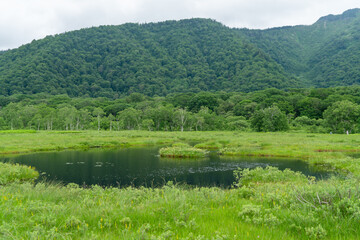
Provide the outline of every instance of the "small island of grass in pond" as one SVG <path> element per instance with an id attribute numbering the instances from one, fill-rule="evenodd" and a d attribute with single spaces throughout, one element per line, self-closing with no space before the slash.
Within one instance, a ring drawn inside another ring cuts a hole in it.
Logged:
<path id="1" fill-rule="evenodd" d="M 205 150 L 196 148 L 184 143 L 176 143 L 169 147 L 160 148 L 159 153 L 161 157 L 176 158 L 204 158 L 208 152 Z"/>
<path id="2" fill-rule="evenodd" d="M 207 141 L 209 142 L 200 143 L 195 145 L 196 148 L 202 149 L 206 149 L 213 150 L 220 149 L 224 146 L 221 143 L 213 141 Z"/>

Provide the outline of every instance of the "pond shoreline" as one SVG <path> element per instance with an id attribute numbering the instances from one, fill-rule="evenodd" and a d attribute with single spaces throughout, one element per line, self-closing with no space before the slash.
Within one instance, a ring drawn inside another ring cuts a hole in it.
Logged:
<path id="1" fill-rule="evenodd" d="M 103 148 L 93 149 L 35 153 L 13 157 L 7 160 L 9 162 L 31 166 L 37 169 L 40 173 L 39 179 L 45 179 L 48 181 L 58 181 L 65 185 L 69 183 L 75 183 L 81 186 L 99 185 L 105 187 L 134 187 L 149 186 L 162 187 L 169 181 L 180 184 L 187 184 L 194 187 L 214 187 L 229 188 L 233 185 L 234 179 L 233 171 L 242 168 L 250 168 L 272 166 L 276 166 L 282 169 L 289 168 L 295 171 L 300 171 L 307 175 L 322 177 L 327 176 L 327 172 L 316 171 L 312 171 L 307 162 L 298 159 L 246 157 L 242 156 L 229 157 L 225 156 L 219 156 L 217 151 L 213 151 L 206 157 L 200 159 L 186 158 L 165 158 L 158 155 L 160 146 L 144 147 L 138 147 L 115 149 Z"/>

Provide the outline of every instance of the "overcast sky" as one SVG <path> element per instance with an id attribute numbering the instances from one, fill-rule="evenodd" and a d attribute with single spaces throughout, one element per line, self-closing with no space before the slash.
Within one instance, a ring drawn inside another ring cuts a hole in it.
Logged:
<path id="1" fill-rule="evenodd" d="M 288 25 L 313 24 L 319 17 L 331 14 L 339 14 L 348 9 L 360 7 L 360 0 L 0 0 L 0 50 L 14 48 L 45 36 L 88 27 L 103 25 L 116 25 L 131 22 L 141 23 L 180 19 L 196 17 L 211 18 L 231 27 L 244 28 L 242 27 L 261 29 Z"/>

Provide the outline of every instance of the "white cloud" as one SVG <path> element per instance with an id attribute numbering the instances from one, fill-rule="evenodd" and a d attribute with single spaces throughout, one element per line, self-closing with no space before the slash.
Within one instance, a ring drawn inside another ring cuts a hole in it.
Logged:
<path id="1" fill-rule="evenodd" d="M 244 0 L 100 0 L 10 0 L 1 0 L 0 5 L 2 12 L 0 16 L 0 49 L 13 48 L 36 39 L 42 38 L 48 35 L 93 26 L 122 24 L 128 22 L 154 22 L 168 20 L 175 20 L 194 17 L 201 17 L 215 19 L 230 27 L 265 28 L 288 25 L 311 24 L 316 21 L 319 17 L 330 14 L 339 14 L 347 9 L 360 7 L 358 0 L 345 0 L 341 1 L 335 0 Z"/>

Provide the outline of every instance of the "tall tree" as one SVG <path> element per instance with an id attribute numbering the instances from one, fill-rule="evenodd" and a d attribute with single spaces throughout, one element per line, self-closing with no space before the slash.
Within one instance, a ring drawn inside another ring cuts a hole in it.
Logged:
<path id="1" fill-rule="evenodd" d="M 343 100 L 345 101 L 340 101 L 336 102 L 331 106 L 324 112 L 324 118 L 331 130 L 331 131 L 339 133 L 345 133 L 346 131 L 353 132 L 356 128 L 357 124 L 359 124 L 360 110 L 360 106 L 347 100 Z"/>
<path id="2" fill-rule="evenodd" d="M 187 109 L 180 108 L 176 110 L 175 115 L 175 116 L 180 127 L 181 132 L 185 131 L 184 130 L 184 127 L 188 119 L 189 113 L 185 110 Z"/>
<path id="3" fill-rule="evenodd" d="M 276 131 L 281 131 L 288 130 L 289 127 L 288 124 L 286 115 L 276 106 L 274 106 L 256 111 L 251 119 L 251 126 L 254 130 L 259 131 L 271 132 Z"/>
<path id="4" fill-rule="evenodd" d="M 101 125 L 101 118 L 104 114 L 104 113 L 103 109 L 99 108 L 94 108 L 93 113 L 94 116 L 96 116 L 98 125 L 98 131 L 100 131 Z"/>

